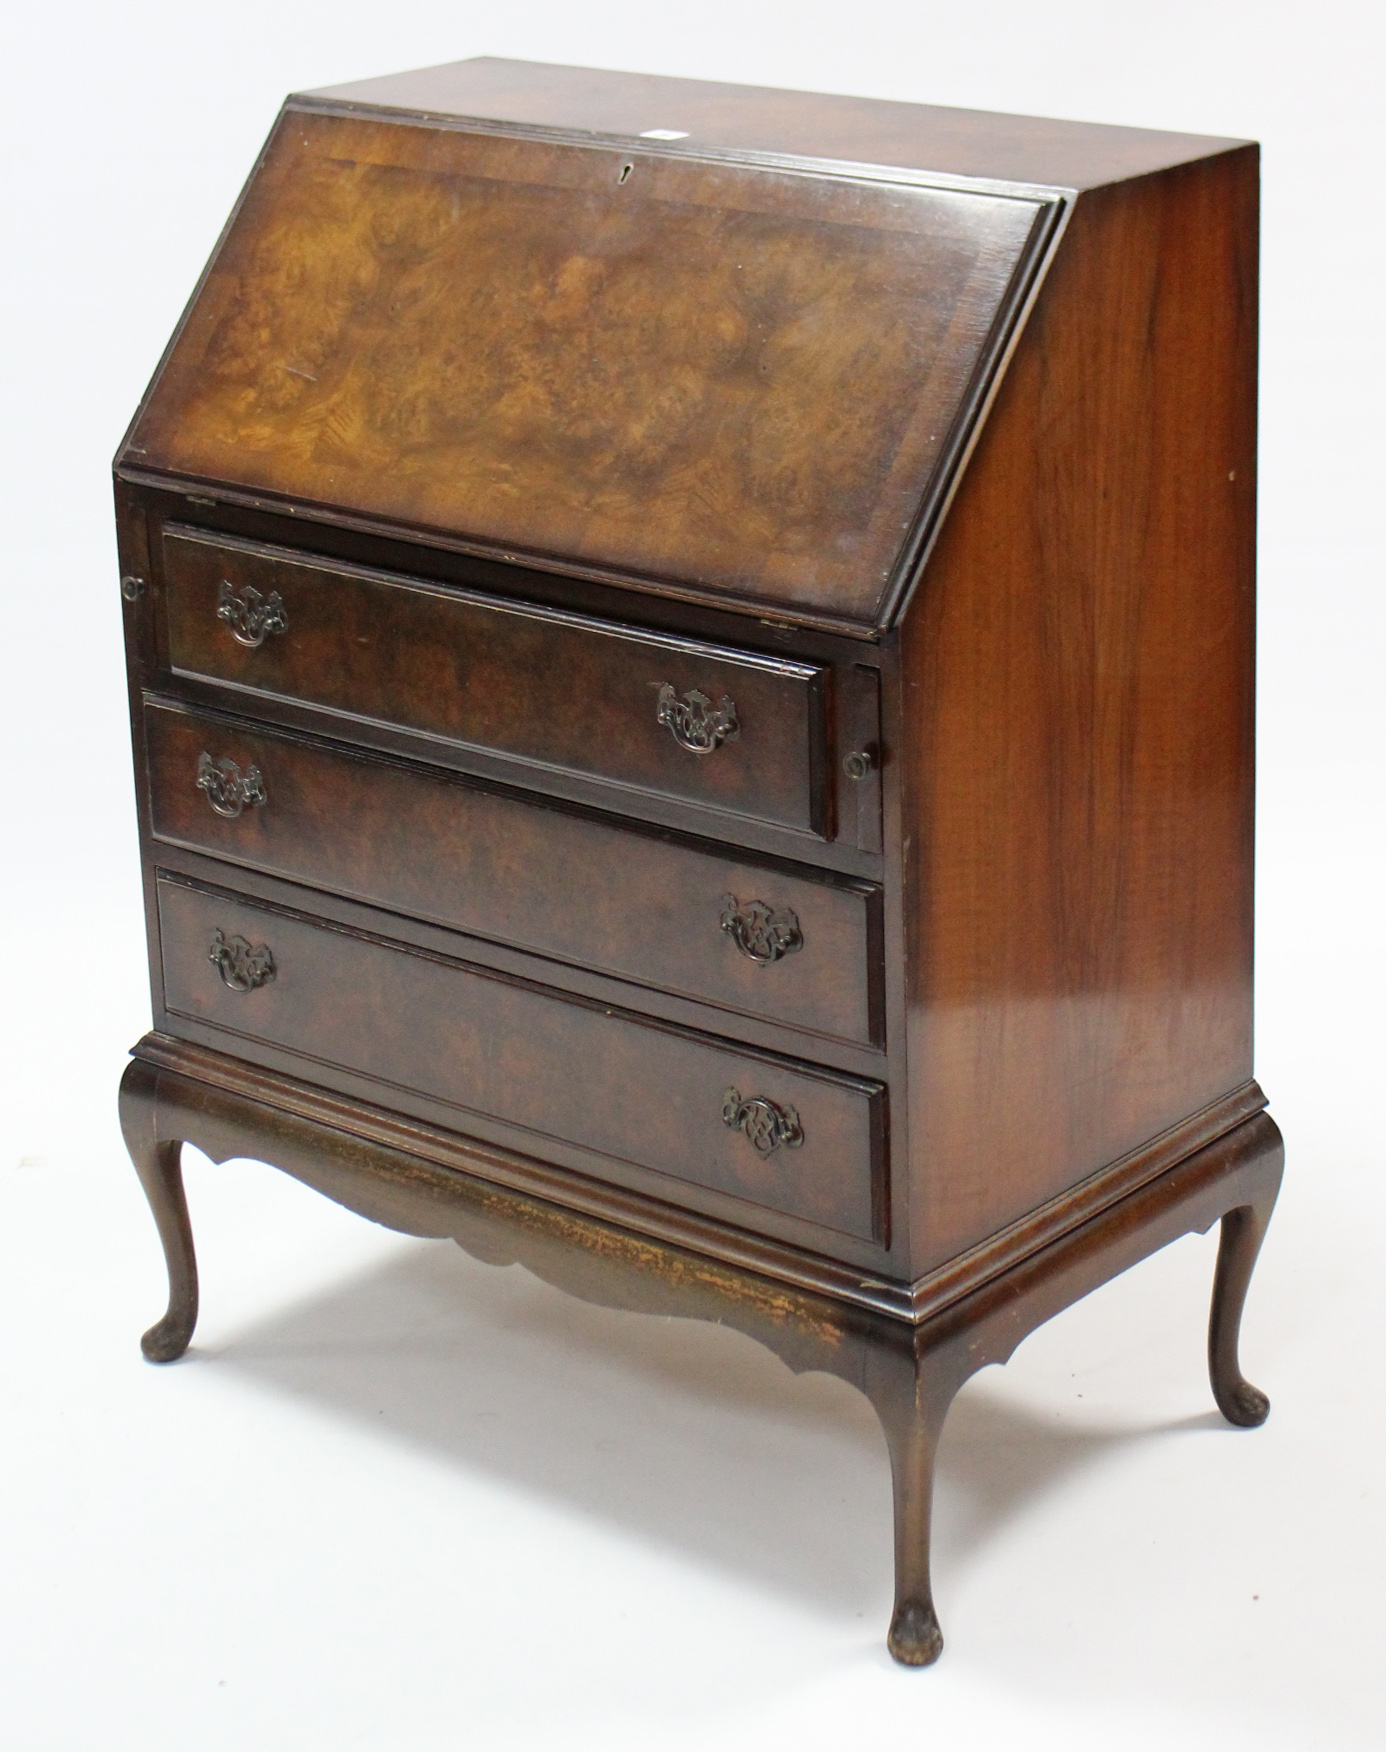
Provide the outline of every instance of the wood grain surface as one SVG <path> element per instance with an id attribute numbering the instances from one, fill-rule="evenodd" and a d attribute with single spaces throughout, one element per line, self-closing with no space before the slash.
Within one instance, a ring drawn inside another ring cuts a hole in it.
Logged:
<path id="1" fill-rule="evenodd" d="M 1251 1073 L 1257 153 L 1252 149 L 1081 198 L 902 633 L 913 1253 L 920 1273 L 1247 1081 Z"/>
<path id="2" fill-rule="evenodd" d="M 688 160 L 643 143 L 628 152 L 287 109 L 123 454 L 130 463 L 470 537 L 504 550 L 583 561 L 744 599 L 824 608 L 871 622 L 930 493 L 1045 204 L 1041 199 Z"/>
<path id="3" fill-rule="evenodd" d="M 862 1044 L 880 1043 L 884 1027 L 869 970 L 880 891 L 863 881 L 814 879 L 813 873 L 739 859 L 720 848 L 632 830 L 617 822 L 466 783 L 451 775 L 268 731 L 252 722 L 149 705 L 146 709 L 151 823 L 157 838 L 299 882 L 716 1005 Z M 772 963 L 756 964 L 720 925 L 726 895 L 793 912 L 802 946 Z M 230 819 L 216 814 L 195 784 L 199 761 L 204 753 L 259 773 L 265 802 Z M 714 1025 L 735 1028 L 727 1015 Z"/>
<path id="4" fill-rule="evenodd" d="M 864 1240 L 881 1240 L 884 1217 L 879 1085 L 739 1050 L 724 1042 L 662 1027 L 450 959 L 164 878 L 158 885 L 164 988 L 169 1011 L 226 1031 L 228 1047 L 254 1057 L 254 1041 L 265 1041 L 322 1064 L 365 1073 L 377 1082 L 383 1104 L 409 1106 L 410 1090 L 451 1103 L 464 1131 L 468 1112 L 500 1120 L 524 1133 L 540 1155 L 548 1139 L 564 1139 L 598 1155 L 666 1175 L 672 1197 L 682 1180 Z M 759 1156 L 744 1132 L 724 1124 L 723 1105 L 730 1088 L 796 1111 L 803 1142 Z M 230 989 L 208 957 L 214 932 L 269 948 L 275 973 L 248 993 Z"/>
<path id="5" fill-rule="evenodd" d="M 320 89 L 309 97 L 342 106 L 384 106 L 427 114 L 487 118 L 519 124 L 637 137 L 653 127 L 679 131 L 687 137 L 679 150 L 717 149 L 807 156 L 1079 189 L 1141 176 L 1243 144 L 1221 138 L 860 97 L 741 85 L 487 57 L 477 58 Z"/>
<path id="6" fill-rule="evenodd" d="M 331 563 L 316 556 L 166 528 L 162 545 L 168 662 L 175 675 L 231 684 L 239 691 L 305 702 L 352 720 L 389 724 L 549 769 L 562 769 L 823 835 L 831 830 L 826 772 L 826 676 L 819 666 L 738 651 Z M 679 698 L 699 691 L 714 711 L 725 695 L 735 706 L 738 734 L 707 754 L 690 753 L 658 719 L 660 689 L 668 684 Z M 237 593 L 278 594 L 286 627 L 248 648 L 218 616 L 219 592 L 228 582 Z"/>

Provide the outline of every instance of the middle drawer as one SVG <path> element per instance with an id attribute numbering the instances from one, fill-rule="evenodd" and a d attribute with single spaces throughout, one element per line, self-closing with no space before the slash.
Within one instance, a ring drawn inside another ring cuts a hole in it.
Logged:
<path id="1" fill-rule="evenodd" d="M 871 976 L 880 894 L 873 884 L 845 877 L 811 877 L 543 802 L 527 801 L 458 777 L 172 706 L 146 705 L 152 830 L 157 838 L 322 889 L 703 1002 L 857 1044 L 882 1044 L 881 1004 Z"/>

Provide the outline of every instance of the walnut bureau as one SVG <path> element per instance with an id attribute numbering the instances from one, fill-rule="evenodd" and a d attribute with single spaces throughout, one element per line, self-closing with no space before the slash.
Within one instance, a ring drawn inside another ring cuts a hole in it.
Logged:
<path id="1" fill-rule="evenodd" d="M 288 99 L 118 455 L 115 486 L 154 1014 L 122 1081 L 122 1124 L 167 1252 L 171 1304 L 143 1345 L 160 1362 L 188 1347 L 198 1288 L 178 1151 L 264 1159 L 378 1221 L 530 1269 L 588 1299 L 736 1324 L 799 1369 L 833 1370 L 871 1397 L 893 1462 L 897 1569 L 891 1652 L 922 1666 L 942 1648 L 927 1571 L 933 1451 L 957 1387 L 1056 1311 L 1181 1234 L 1222 1222 L 1208 1349 L 1214 1395 L 1229 1421 L 1259 1424 L 1268 1402 L 1238 1371 L 1241 1306 L 1278 1187 L 1283 1152 L 1251 1066 L 1257 148 L 1238 142 L 480 59 Z"/>

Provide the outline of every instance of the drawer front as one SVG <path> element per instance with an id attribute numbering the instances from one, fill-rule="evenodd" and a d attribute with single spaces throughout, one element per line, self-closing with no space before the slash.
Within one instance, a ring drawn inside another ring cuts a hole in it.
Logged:
<path id="1" fill-rule="evenodd" d="M 826 671 L 355 568 L 170 526 L 163 539 L 168 661 L 174 673 L 257 691 L 425 734 L 476 749 L 826 836 Z"/>
<path id="2" fill-rule="evenodd" d="M 878 1085 L 736 1051 L 717 1041 L 641 1022 L 537 987 L 379 939 L 165 878 L 158 885 L 166 1008 L 179 1015 L 395 1086 L 380 1097 L 387 1106 L 409 1089 L 531 1134 L 530 1151 L 542 1157 L 547 1138 L 863 1240 L 883 1240 L 884 1172 L 881 1132 L 883 1092 Z"/>
<path id="3" fill-rule="evenodd" d="M 879 1009 L 870 992 L 871 933 L 878 892 L 868 885 L 812 880 L 491 791 L 431 770 L 365 757 L 240 723 L 166 707 L 146 707 L 152 825 L 159 838 L 294 880 L 678 994 L 855 1043 L 872 1044 L 880 1038 Z"/>

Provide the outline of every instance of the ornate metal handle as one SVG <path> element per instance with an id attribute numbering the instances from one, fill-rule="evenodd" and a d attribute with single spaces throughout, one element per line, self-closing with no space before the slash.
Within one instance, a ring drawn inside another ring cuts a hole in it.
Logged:
<path id="1" fill-rule="evenodd" d="M 238 817 L 246 806 L 258 807 L 266 804 L 267 798 L 259 768 L 252 764 L 243 773 L 237 763 L 227 757 L 217 762 L 205 750 L 199 757 L 196 787 L 204 792 L 213 811 L 220 816 L 231 819 Z"/>
<path id="2" fill-rule="evenodd" d="M 699 756 L 710 754 L 724 742 L 738 739 L 740 730 L 734 701 L 724 694 L 714 709 L 708 696 L 695 689 L 678 697 L 672 684 L 665 682 L 658 687 L 656 723 L 668 728 L 680 746 L 689 752 Z"/>
<path id="3" fill-rule="evenodd" d="M 804 940 L 797 915 L 788 907 L 775 909 L 758 899 L 741 908 L 734 894 L 728 893 L 722 897 L 720 928 L 729 935 L 743 955 L 762 965 L 772 963 L 787 955 L 802 950 Z"/>
<path id="4" fill-rule="evenodd" d="M 738 1090 L 733 1087 L 725 1091 L 722 1115 L 724 1124 L 731 1129 L 744 1131 L 757 1153 L 766 1158 L 781 1145 L 791 1148 L 802 1146 L 804 1136 L 797 1111 L 791 1106 L 781 1106 L 765 1097 L 754 1097 L 743 1100 Z"/>
<path id="5" fill-rule="evenodd" d="M 238 934 L 228 938 L 217 927 L 211 940 L 208 958 L 218 969 L 224 983 L 234 992 L 247 993 L 273 980 L 276 970 L 272 954 L 267 944 L 252 946 L 248 940 Z"/>
<path id="6" fill-rule="evenodd" d="M 237 642 L 249 648 L 259 648 L 269 634 L 281 634 L 287 630 L 287 619 L 282 599 L 276 590 L 264 595 L 248 584 L 239 595 L 229 580 L 222 580 L 218 590 L 216 618 L 228 625 Z"/>

